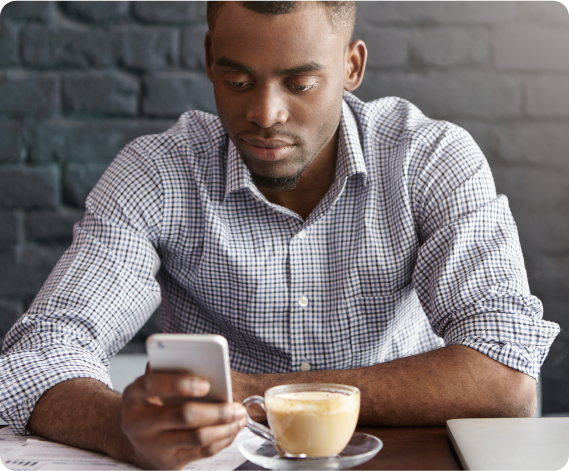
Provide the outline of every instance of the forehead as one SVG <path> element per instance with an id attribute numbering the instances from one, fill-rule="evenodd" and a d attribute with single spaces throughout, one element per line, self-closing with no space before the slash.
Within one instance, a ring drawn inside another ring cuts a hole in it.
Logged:
<path id="1" fill-rule="evenodd" d="M 241 6 L 236 2 L 226 2 L 219 10 L 214 29 L 210 31 L 215 57 L 223 56 L 247 64 L 254 62 L 266 65 L 273 64 L 281 68 L 293 67 L 299 63 L 314 61 L 324 64 L 343 56 L 344 44 L 342 35 L 334 32 L 324 8 L 315 2 L 300 3 L 300 7 L 290 13 L 275 15 L 257 13 Z"/>

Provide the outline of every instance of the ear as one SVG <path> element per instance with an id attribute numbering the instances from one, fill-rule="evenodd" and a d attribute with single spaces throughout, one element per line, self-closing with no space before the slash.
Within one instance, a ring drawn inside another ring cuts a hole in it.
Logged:
<path id="1" fill-rule="evenodd" d="M 345 90 L 350 92 L 359 87 L 363 79 L 367 58 L 367 49 L 365 43 L 361 40 L 356 40 L 349 45 L 346 52 L 345 61 L 345 74 L 346 72 L 344 87 Z"/>
<path id="2" fill-rule="evenodd" d="M 204 45 L 205 51 L 206 71 L 207 75 L 211 82 L 213 82 L 213 52 L 212 39 L 209 31 L 205 34 Z"/>

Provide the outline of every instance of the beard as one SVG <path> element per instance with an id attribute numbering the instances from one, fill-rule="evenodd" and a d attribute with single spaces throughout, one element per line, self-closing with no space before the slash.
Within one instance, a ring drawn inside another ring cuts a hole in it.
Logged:
<path id="1" fill-rule="evenodd" d="M 291 190 L 295 189 L 297 185 L 300 178 L 306 169 L 308 165 L 306 165 L 302 170 L 295 175 L 291 176 L 283 177 L 271 177 L 259 175 L 251 172 L 252 179 L 255 184 L 258 188 L 265 188 L 271 190 L 275 190 L 279 191 L 286 190 Z"/>
<path id="2" fill-rule="evenodd" d="M 296 174 L 280 177 L 274 177 L 255 173 L 248 164 L 247 159 L 243 157 L 243 153 L 239 152 L 241 158 L 250 172 L 254 184 L 259 188 L 264 188 L 270 190 L 282 191 L 283 190 L 291 190 L 295 189 L 302 175 L 311 163 L 313 159 L 303 159 L 302 168 Z"/>
<path id="3" fill-rule="evenodd" d="M 300 178 L 301 174 L 293 176 L 277 178 L 267 177 L 255 174 L 251 174 L 254 184 L 259 188 L 265 188 L 271 190 L 275 190 L 279 191 L 286 190 L 291 190 L 295 189 L 298 182 Z"/>

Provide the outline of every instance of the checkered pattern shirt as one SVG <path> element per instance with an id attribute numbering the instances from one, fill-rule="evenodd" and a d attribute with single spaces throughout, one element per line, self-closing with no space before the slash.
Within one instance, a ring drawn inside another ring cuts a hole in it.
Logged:
<path id="1" fill-rule="evenodd" d="M 258 189 L 217 117 L 198 111 L 187 112 L 168 132 L 137 138 L 118 155 L 87 199 L 85 218 L 74 227 L 74 242 L 63 255 L 30 308 L 7 335 L 0 361 L 0 411 L 17 433 L 26 433 L 25 425 L 39 396 L 59 382 L 78 377 L 92 377 L 110 386 L 108 359 L 123 347 L 161 303 L 164 332 L 215 333 L 228 338 L 232 368 L 247 373 L 297 372 L 305 362 L 314 370 L 347 369 L 368 366 L 454 344 L 470 347 L 535 378 L 559 327 L 542 319 L 542 303 L 530 294 L 516 228 L 505 196 L 497 196 L 489 165 L 468 133 L 450 123 L 428 119 L 406 100 L 390 97 L 365 104 L 346 92 L 342 111 L 335 183 L 306 220 L 286 208 L 268 202 Z"/>

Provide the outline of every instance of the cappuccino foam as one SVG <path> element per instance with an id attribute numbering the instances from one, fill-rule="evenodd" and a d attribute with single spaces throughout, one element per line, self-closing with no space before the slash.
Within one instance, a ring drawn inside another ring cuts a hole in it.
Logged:
<path id="1" fill-rule="evenodd" d="M 336 392 L 316 391 L 304 391 L 300 392 L 293 392 L 283 393 L 273 396 L 267 398 L 267 407 L 276 413 L 290 413 L 323 414 L 337 414 L 349 412 L 359 407 L 359 402 L 354 401 L 354 397 L 344 394 Z"/>

